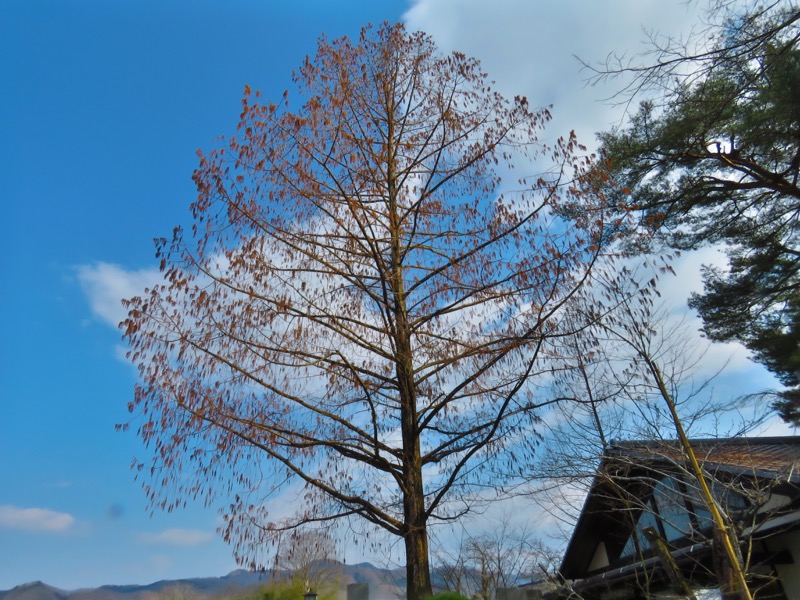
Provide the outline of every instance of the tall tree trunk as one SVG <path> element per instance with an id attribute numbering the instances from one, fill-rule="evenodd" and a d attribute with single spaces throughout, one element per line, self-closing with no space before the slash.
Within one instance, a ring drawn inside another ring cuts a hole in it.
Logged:
<path id="1" fill-rule="evenodd" d="M 410 345 L 406 345 L 407 338 L 401 335 L 402 345 L 409 349 L 402 354 L 408 360 L 402 360 L 398 366 L 398 379 L 400 383 L 401 411 L 401 427 L 403 439 L 404 467 L 404 517 L 405 527 L 404 538 L 406 550 L 407 592 L 407 600 L 424 600 L 432 595 L 432 590 L 429 566 L 429 555 L 427 529 L 427 521 L 419 435 L 417 429 L 416 395 L 411 374 Z"/>
<path id="2" fill-rule="evenodd" d="M 405 535 L 407 587 L 407 600 L 424 600 L 432 595 L 432 588 L 428 557 L 428 538 L 424 510 L 424 496 L 422 496 L 421 476 L 419 482 L 419 494 L 414 493 L 405 500 L 406 520 L 408 529 Z"/>
<path id="3" fill-rule="evenodd" d="M 403 443 L 404 520 L 406 529 L 404 537 L 406 546 L 407 596 L 408 600 L 424 600 L 432 595 L 432 590 L 429 566 L 427 522 L 420 442 L 417 420 L 416 391 L 413 376 L 412 352 L 407 329 L 404 308 L 402 303 L 398 312 L 398 357 L 397 372 L 401 409 L 401 428 Z"/>
<path id="4" fill-rule="evenodd" d="M 394 301 L 396 373 L 400 408 L 400 417 L 403 448 L 403 483 L 407 586 L 407 600 L 424 600 L 432 595 L 424 488 L 419 428 L 417 421 L 417 394 L 413 361 L 412 334 L 407 312 L 403 259 L 402 221 L 397 204 L 397 184 L 395 175 L 394 116 L 394 101 L 391 94 L 387 94 L 388 135 L 387 188 L 390 207 L 391 259 L 391 289 Z"/>

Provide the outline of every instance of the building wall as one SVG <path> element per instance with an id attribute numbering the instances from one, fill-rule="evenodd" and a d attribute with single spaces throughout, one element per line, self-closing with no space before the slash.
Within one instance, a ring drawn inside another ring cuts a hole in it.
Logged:
<path id="1" fill-rule="evenodd" d="M 769 539 L 768 546 L 770 551 L 775 552 L 786 550 L 791 554 L 794 564 L 780 564 L 776 565 L 776 570 L 781 581 L 787 598 L 800 598 L 800 531 L 794 531 Z"/>

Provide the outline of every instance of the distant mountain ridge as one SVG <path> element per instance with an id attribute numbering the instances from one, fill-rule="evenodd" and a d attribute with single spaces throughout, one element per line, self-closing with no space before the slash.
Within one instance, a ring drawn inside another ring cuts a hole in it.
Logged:
<path id="1" fill-rule="evenodd" d="M 256 572 L 239 569 L 220 577 L 207 577 L 172 580 L 163 580 L 141 585 L 104 585 L 99 587 L 73 590 L 61 590 L 40 581 L 26 583 L 5 591 L 0 591 L 0 600 L 153 600 L 154 596 L 170 588 L 182 587 L 188 592 L 187 597 L 204 596 L 212 597 L 244 592 L 259 585 L 269 583 L 274 574 L 270 572 Z M 343 574 L 342 586 L 352 583 L 366 583 L 370 585 L 370 599 L 396 598 L 398 590 L 405 590 L 405 569 L 382 569 L 369 563 L 349 565 L 339 563 Z"/>
<path id="2" fill-rule="evenodd" d="M 40 581 L 36 581 L 18 586 L 8 591 L 0 591 L 0 600 L 65 600 L 69 593 L 45 584 Z"/>

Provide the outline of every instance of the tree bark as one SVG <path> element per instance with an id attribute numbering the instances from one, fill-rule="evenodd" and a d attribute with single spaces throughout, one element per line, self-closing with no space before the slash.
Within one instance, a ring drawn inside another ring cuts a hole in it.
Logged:
<path id="1" fill-rule="evenodd" d="M 406 326 L 404 311 L 399 311 L 398 329 L 401 333 L 398 337 L 398 354 L 400 358 L 397 369 L 401 407 L 401 427 L 403 440 L 404 520 L 406 527 L 404 537 L 406 550 L 407 592 L 407 600 L 424 600 L 432 595 L 432 590 L 429 566 L 429 556 L 422 463 L 417 418 L 416 394 L 412 374 L 412 354 L 408 337 L 402 333 Z"/>
<path id="2" fill-rule="evenodd" d="M 407 600 L 424 600 L 432 595 L 432 588 L 428 557 L 428 537 L 424 514 L 424 499 L 420 496 L 407 498 L 405 502 L 409 526 L 404 538 L 406 553 Z M 418 516 L 421 508 L 423 514 Z M 420 478 L 420 493 L 422 488 Z"/>
<path id="3" fill-rule="evenodd" d="M 403 455 L 404 520 L 406 527 L 404 538 L 406 550 L 407 600 L 424 600 L 432 595 L 425 500 L 419 428 L 417 421 L 417 393 L 413 361 L 412 334 L 407 312 L 404 274 L 402 228 L 397 200 L 396 161 L 394 110 L 394 98 L 387 93 L 388 146 L 387 151 L 387 190 L 388 194 L 391 242 L 391 289 L 394 301 L 394 319 L 396 354 L 395 370 L 398 387 Z"/>

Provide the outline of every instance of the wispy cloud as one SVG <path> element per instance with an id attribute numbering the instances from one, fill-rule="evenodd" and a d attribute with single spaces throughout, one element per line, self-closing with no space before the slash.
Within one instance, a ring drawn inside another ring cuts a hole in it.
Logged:
<path id="1" fill-rule="evenodd" d="M 67 530 L 75 523 L 75 519 L 72 515 L 43 508 L 26 508 L 9 505 L 0 505 L 0 529 L 13 529 L 31 532 L 59 532 Z"/>
<path id="2" fill-rule="evenodd" d="M 503 2 L 487 2 L 483 0 L 415 0 L 404 16 L 407 26 L 430 33 L 439 46 L 446 50 L 457 50 L 478 58 L 500 92 L 508 96 L 527 95 L 533 107 L 554 104 L 554 122 L 546 133 L 549 138 L 554 132 L 562 135 L 574 128 L 582 142 L 591 146 L 596 130 L 608 128 L 618 122 L 622 112 L 603 101 L 621 87 L 622 81 L 613 81 L 588 87 L 586 80 L 590 74 L 576 57 L 593 64 L 601 62 L 612 52 L 624 53 L 628 58 L 645 50 L 643 31 L 657 30 L 680 37 L 698 20 L 699 7 L 692 3 L 627 2 L 623 0 L 609 0 L 595 3 L 567 0 L 558 3 L 534 2 L 527 0 L 507 0 Z"/>
<path id="3" fill-rule="evenodd" d="M 173 558 L 169 556 L 161 554 L 147 556 L 137 555 L 124 563 L 123 568 L 126 576 L 136 579 L 144 578 L 150 580 L 161 578 L 169 578 L 173 579 L 177 578 L 170 570 L 175 566 L 175 562 Z"/>
<path id="4" fill-rule="evenodd" d="M 140 534 L 140 539 L 147 543 L 173 546 L 188 547 L 201 545 L 210 542 L 215 537 L 212 532 L 190 529 L 171 528 L 157 533 L 148 532 Z"/>
<path id="5" fill-rule="evenodd" d="M 785 422 L 778 417 L 773 417 L 763 424 L 761 428 L 757 431 L 757 435 L 762 436 L 794 436 L 798 435 L 800 429 L 792 425 Z"/>
<path id="6" fill-rule="evenodd" d="M 47 487 L 58 489 L 63 489 L 71 487 L 74 485 L 72 481 L 66 480 L 58 480 L 51 483 L 46 486 Z"/>
<path id="7" fill-rule="evenodd" d="M 161 274 L 158 269 L 154 268 L 129 271 L 117 265 L 103 262 L 99 262 L 91 265 L 82 265 L 77 268 L 77 277 L 82 288 L 89 301 L 93 315 L 114 328 L 126 317 L 126 312 L 121 300 L 142 294 L 145 287 L 151 287 L 161 281 Z"/>

